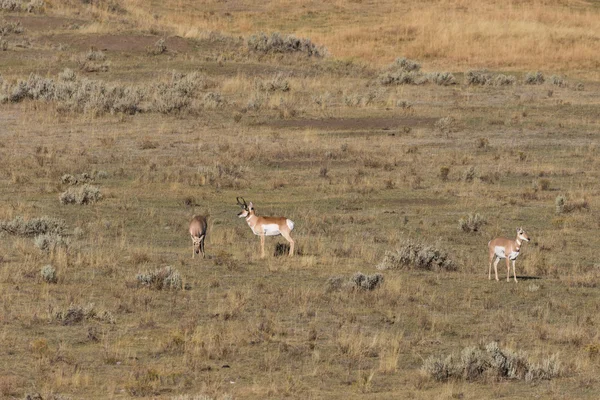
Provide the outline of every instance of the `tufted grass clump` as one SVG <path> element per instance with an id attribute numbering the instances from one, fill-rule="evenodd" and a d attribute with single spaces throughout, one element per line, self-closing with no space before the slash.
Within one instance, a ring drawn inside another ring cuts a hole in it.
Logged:
<path id="1" fill-rule="evenodd" d="M 43 280 L 48 283 L 57 283 L 57 278 L 56 269 L 51 265 L 46 265 L 41 268 L 41 269 L 40 273 Z"/>
<path id="2" fill-rule="evenodd" d="M 7 221 L 0 221 L 0 231 L 13 235 L 31 237 L 46 234 L 51 234 L 62 235 L 66 230 L 66 225 L 63 220 L 52 217 L 42 216 L 44 217 L 33 218 L 27 221 L 20 216 L 16 216 L 13 220 Z"/>
<path id="3" fill-rule="evenodd" d="M 536 71 L 538 72 L 530 72 L 526 74 L 524 79 L 524 83 L 528 85 L 539 85 L 544 83 L 545 81 L 544 74 L 540 71 Z"/>
<path id="4" fill-rule="evenodd" d="M 466 217 L 460 218 L 458 223 L 459 229 L 465 232 L 470 233 L 479 232 L 481 229 L 487 222 L 484 217 L 477 213 L 473 214 L 471 213 Z"/>
<path id="5" fill-rule="evenodd" d="M 95 186 L 87 184 L 82 185 L 84 186 L 76 187 L 70 187 L 64 192 L 59 196 L 60 203 L 64 205 L 69 204 L 76 204 L 83 205 L 96 203 L 102 199 L 102 195 L 99 188 Z"/>
<path id="6" fill-rule="evenodd" d="M 445 357 L 430 356 L 424 362 L 420 370 L 433 379 L 442 382 L 453 380 L 475 381 L 487 377 L 495 379 L 523 380 L 527 382 L 532 382 L 542 380 L 549 380 L 561 376 L 562 371 L 561 364 L 556 354 L 545 359 L 540 363 L 533 363 L 524 352 L 514 352 L 508 349 L 501 349 L 496 342 L 492 342 L 484 347 L 465 347 L 460 354 L 451 354 Z"/>
<path id="7" fill-rule="evenodd" d="M 292 35 L 286 35 L 275 32 L 270 35 L 263 33 L 250 36 L 246 42 L 248 50 L 258 53 L 269 54 L 279 53 L 283 54 L 290 53 L 296 53 L 303 54 L 307 56 L 321 58 L 327 56 L 328 52 L 326 48 L 313 43 L 309 38 L 298 38 Z"/>
<path id="8" fill-rule="evenodd" d="M 456 271 L 458 267 L 454 261 L 450 259 L 446 252 L 430 245 L 408 240 L 407 240 L 395 251 L 386 251 L 383 260 L 375 267 L 380 270 L 394 269 L 407 270 L 444 271 Z"/>
<path id="9" fill-rule="evenodd" d="M 183 282 L 180 273 L 175 269 L 170 266 L 167 266 L 163 268 L 158 268 L 152 271 L 137 274 L 136 279 L 139 287 L 140 286 L 146 287 L 157 290 L 181 290 L 183 286 Z"/>
<path id="10" fill-rule="evenodd" d="M 34 239 L 34 243 L 36 247 L 43 251 L 47 252 L 51 252 L 60 247 L 64 248 L 68 247 L 68 241 L 62 236 L 58 234 L 54 233 L 37 235 Z"/>

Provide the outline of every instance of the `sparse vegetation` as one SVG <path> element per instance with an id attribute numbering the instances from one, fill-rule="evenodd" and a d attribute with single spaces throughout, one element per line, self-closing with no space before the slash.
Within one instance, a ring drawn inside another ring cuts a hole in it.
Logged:
<path id="1" fill-rule="evenodd" d="M 44 266 L 43 266 L 40 272 L 43 280 L 48 283 L 56 283 L 57 281 L 56 269 L 51 265 L 46 265 Z"/>
<path id="2" fill-rule="evenodd" d="M 379 273 L 371 275 L 366 275 L 360 272 L 356 272 L 350 279 L 342 276 L 333 276 L 328 279 L 326 291 L 329 292 L 343 290 L 363 290 L 372 291 L 379 287 L 384 282 L 384 276 Z"/>
<path id="3" fill-rule="evenodd" d="M 406 241 L 395 251 L 387 251 L 381 263 L 375 267 L 380 270 L 397 269 L 412 269 L 432 271 L 455 271 L 458 267 L 454 261 L 450 259 L 446 252 L 430 245 L 412 241 Z"/>
<path id="4" fill-rule="evenodd" d="M 474 381 L 487 376 L 494 379 L 505 379 L 524 380 L 528 382 L 553 379 L 560 376 L 562 369 L 560 360 L 556 354 L 545 359 L 540 363 L 534 363 L 523 353 L 500 348 L 497 342 L 490 342 L 484 349 L 477 347 L 467 347 L 463 349 L 460 355 L 450 355 L 443 359 L 432 356 L 426 359 L 422 367 L 423 372 L 435 380 L 439 381 L 458 380 Z"/>
<path id="5" fill-rule="evenodd" d="M 460 230 L 467 233 L 480 232 L 481 228 L 487 223 L 486 219 L 477 213 L 470 214 L 466 217 L 460 218 L 458 225 Z"/>
<path id="6" fill-rule="evenodd" d="M 100 189 L 95 186 L 87 184 L 77 187 L 70 187 L 64 192 L 59 196 L 60 204 L 76 204 L 83 205 L 96 203 L 102 199 L 102 195 Z"/>
<path id="7" fill-rule="evenodd" d="M 66 225 L 63 220 L 52 217 L 45 216 L 26 220 L 20 216 L 18 216 L 13 219 L 6 221 L 0 221 L 0 231 L 2 231 L 12 235 L 25 236 L 29 237 L 47 234 L 54 234 L 59 235 L 64 233 L 66 229 Z"/>
<path id="8" fill-rule="evenodd" d="M 530 85 L 539 85 L 545 82 L 544 74 L 542 72 L 538 71 L 536 72 L 530 72 L 526 74 L 524 79 L 524 83 Z"/>
<path id="9" fill-rule="evenodd" d="M 167 266 L 163 268 L 158 268 L 153 271 L 145 272 L 147 273 L 139 273 L 136 277 L 138 285 L 158 290 L 179 290 L 183 288 L 183 282 L 180 273 L 175 269 L 170 266 Z"/>
<path id="10" fill-rule="evenodd" d="M 411 398 L 416 399 L 545 398 L 594 400 L 600 391 L 597 306 L 599 299 L 597 192 L 599 148 L 596 138 L 599 78 L 594 50 L 600 39 L 600 9 L 589 2 L 434 2 L 378 1 L 375 7 L 359 1 L 315 2 L 305 7 L 297 2 L 151 2 L 108 0 L 46 0 L 43 15 L 4 9 L 0 19 L 8 31 L 0 39 L 0 98 L 0 316 L 0 397 L 18 399 L 155 397 L 268 398 Z M 268 254 L 260 259 L 260 240 L 250 230 L 234 204 L 237 195 L 255 201 L 260 215 L 286 216 L 295 221 L 296 254 L 291 258 L 284 239 L 267 238 Z M 488 281 L 487 241 L 494 236 L 513 237 L 515 226 L 524 226 L 532 236 L 516 262 L 520 284 Z M 330 49 L 327 57 L 308 56 L 311 50 L 251 50 L 247 38 L 265 32 L 285 31 Z M 206 258 L 193 257 L 187 225 L 194 214 L 210 214 Z M 96 185 L 104 198 L 91 206 L 64 205 L 57 201 L 63 192 Z M 500 337 L 499 353 L 538 372 L 511 374 L 484 346 Z M 450 354 L 452 377 L 435 380 L 421 368 L 426 360 L 444 362 Z M 456 225 L 477 213 L 489 223 L 467 233 Z M 524 85 L 526 71 L 544 71 L 544 84 Z M 482 71 L 484 84 L 467 84 L 469 70 Z M 161 37 L 168 48 L 159 55 L 150 54 Z M 557 194 L 565 197 L 556 215 Z M 450 124 L 435 123 L 448 115 Z"/>
<path id="11" fill-rule="evenodd" d="M 324 57 L 329 54 L 326 48 L 313 43 L 309 38 L 298 38 L 292 35 L 286 35 L 275 32 L 270 35 L 263 33 L 252 35 L 247 39 L 247 46 L 250 51 L 261 53 L 299 53 L 311 57 Z"/>

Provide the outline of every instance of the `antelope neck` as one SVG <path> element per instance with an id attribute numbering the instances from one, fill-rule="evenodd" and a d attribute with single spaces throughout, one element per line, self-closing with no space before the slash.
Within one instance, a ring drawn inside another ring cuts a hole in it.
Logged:
<path id="1" fill-rule="evenodd" d="M 517 238 L 516 242 L 516 246 L 517 245 L 515 250 L 518 252 L 520 250 L 521 242 L 519 239 L 520 238 Z"/>

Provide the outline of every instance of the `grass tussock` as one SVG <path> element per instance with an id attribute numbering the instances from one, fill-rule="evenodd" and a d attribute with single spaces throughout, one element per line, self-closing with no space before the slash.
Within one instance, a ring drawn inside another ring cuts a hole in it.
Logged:
<path id="1" fill-rule="evenodd" d="M 387 251 L 382 261 L 375 267 L 380 270 L 395 269 L 411 269 L 431 271 L 454 271 L 458 268 L 456 263 L 450 259 L 446 252 L 430 245 L 408 240 L 404 242 L 396 251 Z"/>
<path id="2" fill-rule="evenodd" d="M 459 380 L 474 381 L 487 377 L 493 379 L 523 380 L 527 382 L 553 379 L 561 376 L 562 370 L 561 362 L 556 354 L 545 359 L 540 363 L 533 362 L 525 353 L 512 351 L 508 349 L 501 349 L 496 342 L 491 342 L 485 348 L 473 347 L 465 347 L 459 355 L 452 354 L 444 358 L 432 356 L 425 360 L 422 370 L 426 375 L 437 381 Z"/>

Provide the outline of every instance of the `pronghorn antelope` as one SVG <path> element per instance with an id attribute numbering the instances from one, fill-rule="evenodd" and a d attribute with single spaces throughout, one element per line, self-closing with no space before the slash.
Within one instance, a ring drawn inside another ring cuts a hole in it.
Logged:
<path id="1" fill-rule="evenodd" d="M 204 259 L 205 257 L 205 252 L 204 245 L 207 229 L 207 218 L 204 216 L 197 215 L 192 218 L 190 223 L 189 230 L 193 243 L 193 259 L 197 253 L 198 255 L 201 251 Z"/>
<path id="2" fill-rule="evenodd" d="M 491 281 L 491 274 L 492 262 L 496 256 L 496 259 L 494 263 L 495 277 L 497 281 L 499 280 L 497 266 L 501 258 L 502 259 L 506 259 L 507 271 L 507 282 L 510 281 L 510 261 L 512 261 L 514 281 L 517 282 L 515 266 L 515 261 L 519 254 L 521 246 L 523 241 L 530 241 L 530 239 L 522 228 L 517 228 L 517 235 L 516 240 L 513 240 L 505 238 L 495 238 L 488 243 L 489 255 L 489 278 Z"/>
<path id="3" fill-rule="evenodd" d="M 293 256 L 295 243 L 290 234 L 294 227 L 294 222 L 284 217 L 267 217 L 257 216 L 254 210 L 253 203 L 246 204 L 245 200 L 242 198 L 242 203 L 238 196 L 237 203 L 244 209 L 238 215 L 239 218 L 244 218 L 255 235 L 259 235 L 261 240 L 261 257 L 264 258 L 265 254 L 264 248 L 265 236 L 273 236 L 282 235 L 290 244 L 289 256 Z"/>

